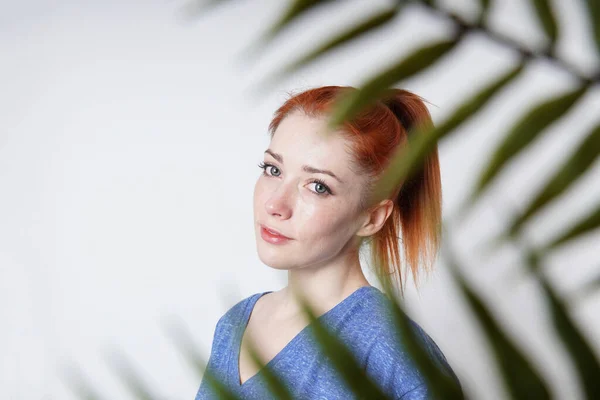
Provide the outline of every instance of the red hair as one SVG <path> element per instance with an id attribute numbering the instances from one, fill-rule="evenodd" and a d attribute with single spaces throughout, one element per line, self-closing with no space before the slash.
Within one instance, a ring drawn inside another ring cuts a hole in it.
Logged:
<path id="1" fill-rule="evenodd" d="M 396 187 L 390 198 L 394 203 L 393 211 L 380 230 L 369 239 L 371 258 L 377 277 L 387 283 L 397 282 L 396 286 L 403 295 L 405 281 L 406 267 L 410 267 L 416 287 L 421 259 L 426 272 L 431 271 L 438 252 L 441 236 L 441 213 L 442 199 L 440 171 L 436 145 L 425 159 L 419 169 Z M 421 97 L 403 89 L 392 89 L 385 97 L 378 100 L 349 120 L 343 122 L 338 130 L 350 142 L 353 159 L 351 167 L 356 173 L 368 175 L 370 184 L 366 187 L 359 203 L 362 211 L 372 206 L 369 200 L 377 180 L 391 160 L 397 146 L 408 146 L 408 134 L 414 132 L 413 128 L 433 127 L 431 116 Z M 282 106 L 277 109 L 269 126 L 271 139 L 281 122 L 290 112 L 299 111 L 310 117 L 326 117 L 340 96 L 357 89 L 349 86 L 323 86 L 292 95 Z M 398 242 L 400 230 L 404 260 L 405 272 L 399 269 L 402 264 Z"/>

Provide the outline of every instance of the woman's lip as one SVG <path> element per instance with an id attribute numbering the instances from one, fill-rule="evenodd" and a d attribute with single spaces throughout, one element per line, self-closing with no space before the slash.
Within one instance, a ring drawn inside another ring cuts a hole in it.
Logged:
<path id="1" fill-rule="evenodd" d="M 283 235 L 277 231 L 264 225 L 260 224 L 261 228 L 266 230 L 270 232 L 267 232 L 273 236 L 276 236 L 285 239 L 292 239 L 288 237 L 284 235 Z"/>
<path id="2" fill-rule="evenodd" d="M 276 235 L 273 234 L 263 226 L 261 224 L 260 231 L 260 235 L 263 240 L 273 245 L 281 245 L 287 243 L 291 241 L 292 240 L 284 236 Z"/>

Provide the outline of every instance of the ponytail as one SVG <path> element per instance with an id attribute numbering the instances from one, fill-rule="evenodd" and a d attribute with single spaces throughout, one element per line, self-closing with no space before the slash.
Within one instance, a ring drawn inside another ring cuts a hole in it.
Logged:
<path id="1" fill-rule="evenodd" d="M 442 203 L 441 182 L 437 144 L 425 159 L 422 165 L 397 189 L 393 198 L 394 206 L 392 213 L 380 231 L 376 233 L 370 242 L 371 259 L 377 275 L 390 285 L 394 279 L 399 283 L 390 287 L 398 287 L 403 296 L 407 271 L 409 267 L 416 287 L 418 282 L 420 263 L 427 274 L 433 269 L 441 239 Z M 408 91 L 394 88 L 390 95 L 382 101 L 393 113 L 408 136 L 417 132 L 427 132 L 427 128 L 433 127 L 431 116 L 422 98 Z M 401 260 L 398 239 L 400 239 L 404 256 L 404 264 Z M 399 268 L 403 263 L 406 268 L 403 272 Z"/>

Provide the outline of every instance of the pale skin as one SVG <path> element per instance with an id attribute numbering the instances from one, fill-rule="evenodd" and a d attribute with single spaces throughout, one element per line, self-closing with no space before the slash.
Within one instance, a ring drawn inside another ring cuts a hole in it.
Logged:
<path id="1" fill-rule="evenodd" d="M 362 238 L 370 236 L 379 231 L 393 210 L 393 203 L 388 198 L 367 210 L 358 210 L 357 206 L 368 177 L 356 173 L 350 168 L 351 156 L 348 151 L 348 142 L 339 133 L 326 131 L 327 119 L 306 116 L 302 111 L 295 111 L 284 118 L 275 133 L 264 156 L 265 175 L 260 174 L 254 189 L 254 220 L 258 255 L 263 263 L 275 269 L 288 271 L 288 286 L 263 296 L 255 304 L 243 337 L 239 363 L 240 385 L 260 371 L 248 353 L 248 341 L 253 342 L 263 363 L 267 363 L 310 323 L 300 308 L 300 300 L 295 294 L 302 296 L 319 316 L 328 311 L 360 287 L 370 285 L 362 271 L 357 253 L 353 250 Z M 262 240 L 260 224 L 266 225 L 293 239 L 282 245 L 275 245 Z M 341 182 L 328 174 L 303 171 L 304 165 L 333 172 Z M 324 184 L 312 182 L 315 178 L 322 180 Z"/>

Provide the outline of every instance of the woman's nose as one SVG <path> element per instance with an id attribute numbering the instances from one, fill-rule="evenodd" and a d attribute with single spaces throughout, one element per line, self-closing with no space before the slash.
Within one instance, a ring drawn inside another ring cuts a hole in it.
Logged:
<path id="1" fill-rule="evenodd" d="M 266 211 L 270 214 L 276 214 L 280 215 L 284 219 L 288 218 L 291 214 L 292 198 L 292 190 L 291 185 L 280 184 L 277 187 L 268 199 L 265 204 Z"/>

